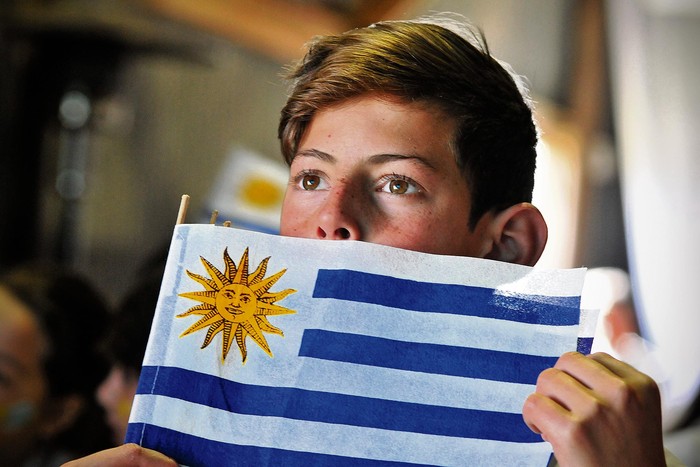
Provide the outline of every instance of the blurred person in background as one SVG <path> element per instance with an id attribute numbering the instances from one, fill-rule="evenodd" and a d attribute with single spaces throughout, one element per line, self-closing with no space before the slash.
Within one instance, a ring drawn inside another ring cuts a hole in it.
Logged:
<path id="1" fill-rule="evenodd" d="M 95 389 L 106 373 L 107 365 L 97 350 L 104 336 L 109 317 L 108 309 L 101 295 L 87 280 L 75 274 L 56 268 L 25 266 L 0 275 L 0 466 L 34 467 L 57 466 L 69 458 L 111 446 L 109 430 L 104 421 L 104 416 L 94 397 Z"/>
<path id="2" fill-rule="evenodd" d="M 97 400 L 105 411 L 107 421 L 112 431 L 114 444 L 119 445 L 124 442 L 130 412 L 137 387 L 144 355 L 159 294 L 162 272 L 150 274 L 143 282 L 135 285 L 118 306 L 105 342 L 104 351 L 111 364 L 110 372 L 97 389 Z"/>

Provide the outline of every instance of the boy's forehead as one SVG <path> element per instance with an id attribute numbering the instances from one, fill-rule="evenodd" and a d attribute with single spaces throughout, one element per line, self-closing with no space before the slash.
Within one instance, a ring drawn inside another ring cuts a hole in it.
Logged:
<path id="1" fill-rule="evenodd" d="M 378 141 L 398 150 L 399 154 L 411 155 L 415 150 L 419 153 L 428 151 L 436 156 L 449 153 L 449 158 L 454 160 L 454 140 L 457 127 L 457 119 L 447 114 L 438 104 L 429 101 L 411 100 L 388 94 L 366 93 L 339 101 L 318 109 L 311 118 L 302 135 L 296 155 L 314 155 L 307 152 L 318 148 L 307 148 L 309 140 L 319 142 L 319 133 L 330 145 L 334 136 L 349 132 L 364 132 L 363 137 L 355 142 L 358 147 L 364 147 L 370 154 Z M 392 151 L 378 151 L 376 161 L 384 154 L 391 156 Z M 309 138 L 312 131 L 314 138 Z M 435 151 L 439 145 L 440 151 Z"/>
<path id="2" fill-rule="evenodd" d="M 414 99 L 399 95 L 385 92 L 373 91 L 369 91 L 340 99 L 319 107 L 316 112 L 317 113 L 332 109 L 337 109 L 355 105 L 359 102 L 372 102 L 387 105 L 399 109 L 404 109 L 408 111 L 420 110 L 428 114 L 433 115 L 435 119 L 440 119 L 451 118 L 444 109 L 440 102 L 433 99 Z"/>

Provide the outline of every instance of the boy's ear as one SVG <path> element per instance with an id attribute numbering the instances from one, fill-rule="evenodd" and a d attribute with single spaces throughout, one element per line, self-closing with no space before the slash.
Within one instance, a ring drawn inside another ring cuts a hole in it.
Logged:
<path id="1" fill-rule="evenodd" d="M 547 225 L 540 211 L 530 203 L 520 203 L 498 213 L 491 222 L 490 229 L 490 235 L 493 241 L 491 251 L 484 257 L 492 259 L 529 266 L 533 266 L 539 259 L 544 249 L 547 240 L 548 232 Z"/>

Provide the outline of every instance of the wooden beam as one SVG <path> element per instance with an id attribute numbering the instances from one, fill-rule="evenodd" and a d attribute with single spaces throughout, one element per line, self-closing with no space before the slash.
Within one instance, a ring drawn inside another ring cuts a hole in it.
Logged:
<path id="1" fill-rule="evenodd" d="M 144 0 L 145 4 L 157 14 L 195 27 L 229 40 L 244 47 L 284 63 L 300 58 L 303 54 L 304 44 L 313 36 L 318 34 L 337 33 L 347 29 L 348 24 L 344 19 L 328 10 L 313 5 L 279 0 L 199 0 L 195 2 L 188 0 Z"/>
<path id="2" fill-rule="evenodd" d="M 381 20 L 402 19 L 410 17 L 417 6 L 418 0 L 375 0 L 361 3 L 361 7 L 356 10 L 353 17 L 353 27 L 361 27 Z"/>
<path id="3" fill-rule="evenodd" d="M 361 26 L 384 19 L 401 19 L 416 5 L 416 0 L 378 0 L 365 2 L 353 12 L 344 14 L 333 11 L 319 2 L 297 2 L 286 0 L 199 0 L 195 2 L 188 0 L 144 0 L 140 2 L 159 15 L 217 35 L 258 53 L 284 63 L 300 58 L 304 51 L 304 46 L 314 35 L 339 33 L 354 27 Z"/>

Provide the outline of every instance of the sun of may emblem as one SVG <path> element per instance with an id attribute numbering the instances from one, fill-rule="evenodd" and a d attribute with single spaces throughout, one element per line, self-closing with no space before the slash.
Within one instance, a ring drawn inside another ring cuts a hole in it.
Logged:
<path id="1" fill-rule="evenodd" d="M 268 291 L 286 271 L 286 268 L 269 277 L 265 278 L 269 257 L 265 258 L 252 275 L 248 273 L 248 249 L 246 248 L 237 267 L 225 248 L 223 255 L 225 269 L 223 273 L 203 257 L 200 258 L 210 277 L 205 277 L 187 270 L 188 276 L 203 286 L 206 290 L 178 294 L 179 296 L 202 302 L 178 316 L 179 318 L 194 315 L 203 316 L 199 320 L 182 333 L 180 337 L 208 328 L 204 341 L 201 347 L 203 349 L 209 345 L 217 334 L 222 333 L 222 362 L 226 359 L 234 339 L 239 348 L 244 364 L 247 358 L 246 339 L 249 335 L 269 356 L 273 356 L 264 332 L 283 335 L 283 331 L 268 322 L 268 316 L 297 313 L 296 311 L 274 304 L 297 290 L 289 289 L 274 293 Z"/>

